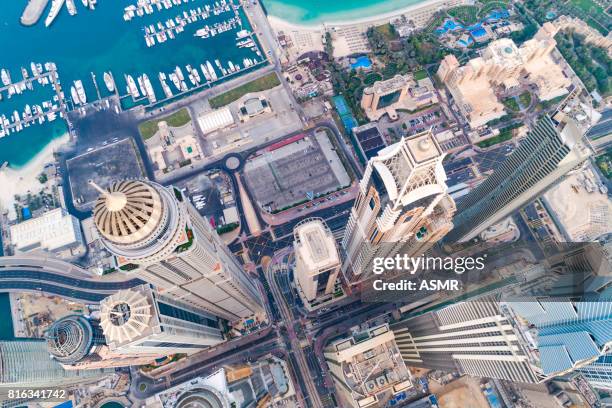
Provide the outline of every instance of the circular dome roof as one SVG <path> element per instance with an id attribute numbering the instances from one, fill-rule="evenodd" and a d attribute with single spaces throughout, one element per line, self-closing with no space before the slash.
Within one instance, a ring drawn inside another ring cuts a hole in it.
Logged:
<path id="1" fill-rule="evenodd" d="M 106 190 L 98 189 L 102 192 L 95 203 L 94 212 L 94 221 L 99 232 L 111 242 L 119 244 L 131 244 L 146 238 L 152 233 L 159 224 L 162 217 L 162 200 L 160 195 L 152 185 L 142 181 L 122 181 L 112 185 Z"/>
<path id="2" fill-rule="evenodd" d="M 47 342 L 48 350 L 58 361 L 66 363 L 73 363 L 79 361 L 87 355 L 93 341 L 93 330 L 89 321 L 81 316 L 68 316 L 57 321 L 46 331 L 44 336 Z"/>
<path id="3" fill-rule="evenodd" d="M 131 289 L 122 290 L 104 299 L 100 304 L 100 323 L 108 343 L 113 342 L 121 342 L 135 338 L 142 334 L 149 326 L 149 322 L 152 316 L 151 306 L 145 293 Z"/>
<path id="4" fill-rule="evenodd" d="M 174 408 L 226 408 L 227 406 L 219 392 L 210 387 L 198 387 L 187 391 L 180 396 L 174 406 Z"/>

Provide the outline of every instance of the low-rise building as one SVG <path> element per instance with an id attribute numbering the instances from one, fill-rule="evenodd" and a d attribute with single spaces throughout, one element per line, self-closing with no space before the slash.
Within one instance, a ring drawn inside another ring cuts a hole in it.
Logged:
<path id="1" fill-rule="evenodd" d="M 454 98 L 458 108 L 473 128 L 482 126 L 488 122 L 503 117 L 507 112 L 498 97 L 499 94 L 516 91 L 526 86 L 535 86 L 538 98 L 543 101 L 549 100 L 568 93 L 571 81 L 564 73 L 562 67 L 550 56 L 556 45 L 554 37 L 559 29 L 547 22 L 531 40 L 526 41 L 519 47 L 510 39 L 504 38 L 491 42 L 480 57 L 474 58 L 461 67 L 455 55 L 447 55 L 441 62 L 437 75 L 445 84 Z"/>
<path id="2" fill-rule="evenodd" d="M 47 212 L 40 216 L 11 226 L 10 229 L 11 243 L 16 253 L 27 253 L 40 251 L 50 253 L 65 259 L 73 259 L 81 256 L 85 254 L 86 250 L 84 243 L 79 220 L 60 207 Z"/>
<path id="3" fill-rule="evenodd" d="M 361 101 L 361 106 L 365 112 L 366 116 L 372 121 L 379 120 L 383 115 L 387 114 L 393 120 L 398 119 L 397 110 L 402 110 L 413 111 L 438 102 L 438 99 L 433 84 L 429 78 L 425 78 L 417 80 L 410 74 L 398 75 L 390 79 L 383 81 L 377 81 L 370 87 L 365 88 L 363 94 Z"/>

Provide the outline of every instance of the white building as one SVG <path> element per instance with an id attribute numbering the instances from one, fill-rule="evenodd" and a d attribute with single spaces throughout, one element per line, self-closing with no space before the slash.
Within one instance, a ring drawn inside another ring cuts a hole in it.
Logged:
<path id="1" fill-rule="evenodd" d="M 294 246 L 296 262 L 295 277 L 299 286 L 299 291 L 306 305 L 318 297 L 333 294 L 334 288 L 341 263 L 335 238 L 323 220 L 318 218 L 304 220 L 294 228 Z"/>
<path id="2" fill-rule="evenodd" d="M 100 325 L 104 333 L 106 343 L 112 352 L 126 355 L 157 354 L 168 355 L 178 353 L 184 353 L 191 354 L 224 341 L 220 328 L 220 322 L 213 316 L 167 296 L 162 295 L 148 285 L 142 285 L 130 289 L 122 290 L 104 299 L 100 304 Z"/>
<path id="3" fill-rule="evenodd" d="M 17 253 L 25 253 L 39 250 L 52 253 L 65 259 L 81 256 L 85 253 L 85 249 L 79 221 L 73 216 L 69 214 L 62 208 L 58 208 L 47 212 L 39 217 L 28 220 L 10 227 L 11 242 Z"/>
<path id="4" fill-rule="evenodd" d="M 379 151 L 377 156 L 370 159 L 360 184 L 360 190 L 348 222 L 342 244 L 346 252 L 346 259 L 343 266 L 343 272 L 351 284 L 363 282 L 374 276 L 372 272 L 372 260 L 377 257 L 392 257 L 401 252 L 409 256 L 422 254 L 447 233 L 452 228 L 452 217 L 455 211 L 455 203 L 447 193 L 446 176 L 442 163 L 444 154 L 431 132 L 424 132 L 402 140 Z"/>
<path id="5" fill-rule="evenodd" d="M 126 273 L 131 274 L 153 285 L 167 296 L 175 298 L 230 322 L 237 322 L 264 312 L 259 290 L 250 279 L 236 258 L 207 221 L 206 222 L 177 188 L 166 188 L 153 182 L 139 181 L 123 181 L 113 184 L 108 191 L 98 188 L 101 193 L 94 207 L 94 221 L 105 246 L 115 257 L 117 268 Z"/>
<path id="6" fill-rule="evenodd" d="M 221 129 L 228 127 L 234 124 L 235 122 L 229 107 L 226 107 L 203 114 L 198 117 L 198 123 L 201 129 L 204 134 L 210 133 L 215 131 Z"/>

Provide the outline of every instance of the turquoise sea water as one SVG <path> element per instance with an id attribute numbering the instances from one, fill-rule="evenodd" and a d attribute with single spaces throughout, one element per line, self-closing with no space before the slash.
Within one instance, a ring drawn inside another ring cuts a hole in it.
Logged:
<path id="1" fill-rule="evenodd" d="M 135 0 L 100 0 L 94 11 L 84 8 L 80 0 L 75 0 L 78 12 L 76 16 L 70 16 L 64 7 L 52 25 L 46 29 L 44 22 L 51 4 L 35 26 L 27 27 L 20 25 L 19 20 L 26 1 L 4 1 L 0 18 L 0 68 L 9 69 L 14 82 L 21 79 L 20 66 L 30 70 L 30 61 L 44 63 L 48 61 L 56 63 L 59 75 L 65 93 L 68 97 L 73 80 L 82 79 L 89 102 L 97 98 L 90 72 L 95 74 L 103 97 L 109 95 L 102 79 L 104 71 L 111 71 L 121 94 L 126 94 L 124 74 L 139 75 L 147 72 L 159 100 L 165 96 L 157 78 L 159 72 L 171 73 L 178 64 L 185 74 L 185 64 L 197 67 L 209 59 L 214 66 L 217 58 L 226 67 L 230 60 L 243 66 L 243 58 L 262 59 L 249 49 L 236 47 L 236 33 L 241 27 L 204 39 L 194 36 L 196 29 L 232 18 L 234 13 L 228 12 L 189 24 L 175 38 L 149 48 L 144 41 L 144 27 L 175 17 L 190 9 L 214 4 L 216 0 L 195 0 L 183 5 L 157 11 L 152 14 L 133 18 L 130 22 L 123 21 L 123 8 L 131 4 L 136 4 Z M 13 168 L 24 164 L 54 138 L 66 132 L 65 124 L 58 118 L 52 124 L 35 125 L 0 139 L 0 164 L 7 160 Z M 44 100 L 50 99 L 53 94 L 50 86 L 43 87 L 36 83 L 34 90 L 0 101 L 0 114 L 10 115 L 14 110 L 23 111 L 26 104 L 39 104 Z M 240 9 L 244 29 L 250 29 L 249 23 Z"/>
<path id="2" fill-rule="evenodd" d="M 421 3 L 425 0 L 309 0 L 262 0 L 269 14 L 292 23 L 307 25 L 312 25 L 321 23 L 338 22 L 362 18 L 395 11 L 416 4 Z"/>

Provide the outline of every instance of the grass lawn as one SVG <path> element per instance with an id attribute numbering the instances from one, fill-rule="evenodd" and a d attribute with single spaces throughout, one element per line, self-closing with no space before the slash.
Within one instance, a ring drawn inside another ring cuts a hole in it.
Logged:
<path id="1" fill-rule="evenodd" d="M 522 106 L 526 108 L 530 105 L 531 101 L 531 95 L 530 93 L 526 91 L 519 95 L 519 100 Z"/>
<path id="2" fill-rule="evenodd" d="M 158 123 L 161 121 L 166 121 L 170 127 L 180 127 L 187 124 L 191 121 L 191 117 L 186 107 L 179 110 L 167 116 L 152 120 L 144 122 L 139 125 L 139 130 L 141 135 L 144 140 L 151 138 L 158 130 Z"/>
<path id="3" fill-rule="evenodd" d="M 611 180 L 612 176 L 612 148 L 605 153 L 599 156 L 595 160 L 597 165 L 604 175 L 606 177 Z"/>
<path id="4" fill-rule="evenodd" d="M 474 24 L 478 21 L 477 14 L 478 16 L 479 6 L 471 6 L 467 5 L 465 6 L 458 6 L 447 11 L 449 15 L 456 18 L 460 22 L 464 25 L 470 25 Z"/>
<path id="5" fill-rule="evenodd" d="M 587 13 L 590 13 L 591 9 L 594 9 L 597 14 L 604 14 L 605 10 L 598 4 L 595 1 L 591 0 L 570 0 L 570 3 L 574 5 L 582 10 Z"/>
<path id="6" fill-rule="evenodd" d="M 507 4 L 505 1 L 493 0 L 485 3 L 483 7 L 480 10 L 478 14 L 481 17 L 485 17 L 490 11 L 507 8 Z"/>
<path id="7" fill-rule="evenodd" d="M 512 111 L 517 112 L 521 109 L 520 108 L 517 102 L 514 97 L 510 97 L 503 100 L 503 103 L 505 107 Z"/>
<path id="8" fill-rule="evenodd" d="M 251 92 L 258 92 L 270 89 L 280 85 L 280 81 L 277 75 L 273 72 L 265 76 L 252 81 L 209 99 L 210 106 L 215 109 L 226 105 L 240 98 L 244 95 Z"/>
<path id="9" fill-rule="evenodd" d="M 517 125 L 512 125 L 505 128 L 501 129 L 499 135 L 493 137 L 478 143 L 476 145 L 482 148 L 486 148 L 512 139 L 513 133 L 513 129 L 521 126 L 521 124 L 515 124 Z"/>
<path id="10" fill-rule="evenodd" d="M 414 73 L 414 79 L 418 81 L 419 80 L 424 79 L 428 77 L 427 73 L 425 70 L 421 70 Z"/>
<path id="11" fill-rule="evenodd" d="M 397 39 L 398 37 L 397 33 L 396 33 L 394 28 L 392 27 L 390 23 L 389 23 L 378 26 L 377 25 L 374 29 L 384 36 L 385 40 L 389 41 Z"/>

